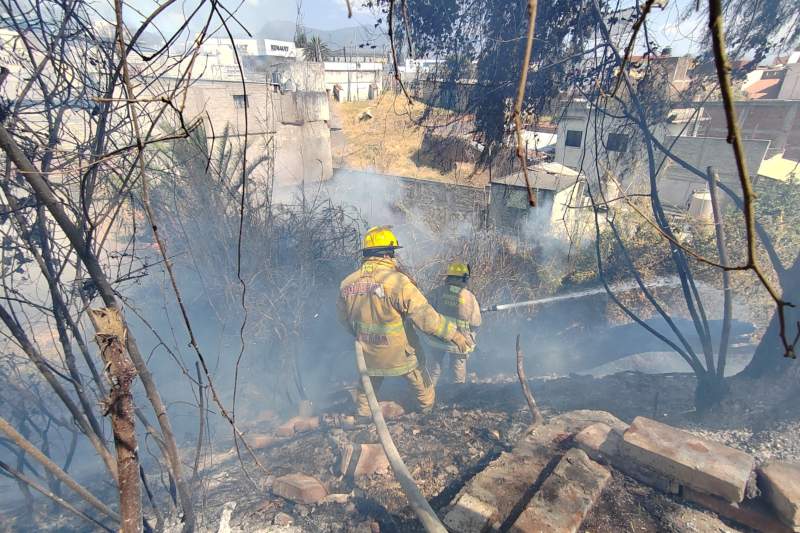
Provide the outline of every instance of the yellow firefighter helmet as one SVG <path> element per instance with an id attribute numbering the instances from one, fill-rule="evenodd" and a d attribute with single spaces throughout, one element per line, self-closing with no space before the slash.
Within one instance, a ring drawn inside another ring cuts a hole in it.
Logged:
<path id="1" fill-rule="evenodd" d="M 456 261 L 449 264 L 447 270 L 447 276 L 461 277 L 470 275 L 470 268 L 468 264 L 461 262 Z"/>
<path id="2" fill-rule="evenodd" d="M 390 249 L 394 249 L 401 248 L 396 237 L 389 226 L 377 226 L 369 229 L 364 236 L 363 246 L 363 250 L 377 249 L 381 249 L 385 248 Z"/>

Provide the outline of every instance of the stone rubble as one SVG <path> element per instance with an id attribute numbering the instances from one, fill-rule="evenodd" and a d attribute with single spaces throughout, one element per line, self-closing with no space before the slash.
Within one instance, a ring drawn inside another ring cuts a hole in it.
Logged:
<path id="1" fill-rule="evenodd" d="M 291 515 L 283 512 L 278 512 L 273 518 L 272 524 L 278 526 L 288 526 L 293 524 L 294 520 Z"/>
<path id="2" fill-rule="evenodd" d="M 504 452 L 483 470 L 473 477 L 455 498 L 443 521 L 451 530 L 463 533 L 481 533 L 493 524 L 500 524 L 506 519 L 517 503 L 522 499 L 550 461 L 550 457 L 544 454 L 535 457 Z"/>
<path id="3" fill-rule="evenodd" d="M 771 462 L 758 469 L 759 485 L 767 499 L 771 504 L 782 521 L 795 531 L 800 531 L 800 464 L 784 462 Z"/>
<path id="4" fill-rule="evenodd" d="M 379 402 L 384 419 L 389 420 L 398 418 L 405 414 L 405 410 L 402 405 L 394 401 L 381 401 Z"/>
<path id="5" fill-rule="evenodd" d="M 755 459 L 744 452 L 644 417 L 637 417 L 630 426 L 605 411 L 571 411 L 548 418 L 545 423 L 526 427 L 520 424 L 512 431 L 487 425 L 477 432 L 464 425 L 464 434 L 474 439 L 465 443 L 467 462 L 435 464 L 433 471 L 457 477 L 466 464 L 473 464 L 481 452 L 474 446 L 476 438 L 495 443 L 495 450 L 482 465 L 434 507 L 449 531 L 471 533 L 503 530 L 521 533 L 545 531 L 572 532 L 608 524 L 608 498 L 619 498 L 620 487 L 638 487 L 650 494 L 666 493 L 680 496 L 668 499 L 676 510 L 684 509 L 685 530 L 703 530 L 698 517 L 707 516 L 711 529 L 718 516 L 760 532 L 786 533 L 800 530 L 800 465 L 774 462 L 758 469 L 757 490 Z M 284 513 L 270 514 L 263 531 L 293 531 L 316 521 L 318 512 L 360 513 L 359 490 L 384 490 L 380 477 L 392 473 L 383 449 L 370 426 L 349 432 L 330 424 L 326 418 L 329 470 L 338 480 L 331 481 L 319 468 L 313 472 L 328 484 L 324 485 L 315 477 L 294 473 L 271 480 L 272 493 L 293 503 L 282 503 Z M 425 439 L 426 429 L 418 425 L 415 414 L 406 415 L 398 402 L 382 402 L 384 417 L 405 420 L 389 425 L 395 439 Z M 294 417 L 282 425 L 284 435 L 306 432 L 320 427 L 320 417 Z M 276 442 L 291 442 L 266 433 L 248 433 L 248 441 L 258 449 Z M 381 528 L 370 519 L 349 530 L 373 533 Z M 424 475 L 418 462 L 411 474 L 424 484 Z M 612 478 L 612 468 L 627 475 Z M 327 485 L 336 493 L 329 495 Z"/>

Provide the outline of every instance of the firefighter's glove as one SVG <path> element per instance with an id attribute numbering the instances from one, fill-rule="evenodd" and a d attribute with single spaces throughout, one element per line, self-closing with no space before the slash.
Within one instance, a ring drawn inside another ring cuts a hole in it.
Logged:
<path id="1" fill-rule="evenodd" d="M 474 346 L 474 342 L 469 338 L 459 331 L 456 331 L 451 340 L 451 342 L 457 346 L 459 350 L 462 354 L 468 353 Z"/>

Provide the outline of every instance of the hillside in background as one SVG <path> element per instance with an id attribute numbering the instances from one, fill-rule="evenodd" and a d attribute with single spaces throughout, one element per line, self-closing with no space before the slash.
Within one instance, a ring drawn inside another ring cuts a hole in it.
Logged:
<path id="1" fill-rule="evenodd" d="M 354 26 L 331 30 L 325 30 L 309 27 L 305 27 L 306 34 L 310 37 L 317 36 L 332 49 L 347 47 L 352 48 L 381 49 L 389 45 L 388 38 L 382 29 L 363 26 Z M 293 40 L 296 26 L 295 22 L 281 21 L 266 21 L 254 36 L 261 38 L 268 38 L 282 40 Z"/>

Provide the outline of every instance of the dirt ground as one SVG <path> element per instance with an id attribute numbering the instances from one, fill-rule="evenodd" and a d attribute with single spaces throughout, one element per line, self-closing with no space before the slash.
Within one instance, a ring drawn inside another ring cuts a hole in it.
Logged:
<path id="1" fill-rule="evenodd" d="M 474 164 L 463 161 L 455 162 L 452 169 L 447 170 L 426 164 L 431 162 L 419 157 L 426 129 L 435 132 L 437 123 L 447 124 L 452 121 L 450 112 L 439 109 L 433 109 L 420 102 L 416 102 L 411 107 L 403 96 L 388 92 L 376 100 L 357 102 L 331 102 L 331 108 L 333 128 L 331 141 L 335 166 L 422 179 L 483 186 L 488 183 L 488 172 L 477 172 Z M 358 116 L 367 111 L 372 115 L 372 119 L 360 120 Z M 427 120 L 423 121 L 423 115 L 431 111 L 434 118 L 429 115 Z M 424 122 L 426 127 L 419 126 Z"/>
<path id="2" fill-rule="evenodd" d="M 323 425 L 319 429 L 257 449 L 256 453 L 267 472 L 263 474 L 244 452 L 239 462 L 231 441 L 217 441 L 195 490 L 202 531 L 217 531 L 223 507 L 228 501 L 237 503 L 231 519 L 233 531 L 393 532 L 422 531 L 392 474 L 356 479 L 339 474 L 340 451 L 345 444 L 378 443 L 377 435 L 369 425 L 348 430 Z M 436 407 L 431 415 L 409 412 L 387 423 L 407 466 L 435 510 L 441 512 L 468 481 L 503 451 L 508 451 L 529 425 L 530 417 L 515 376 L 502 376 L 461 385 L 441 384 Z M 648 374 L 624 372 L 599 377 L 573 375 L 552 379 L 530 380 L 532 389 L 546 417 L 575 409 L 605 410 L 628 422 L 640 414 L 651 417 L 753 453 L 759 462 L 773 458 L 800 460 L 800 412 L 795 404 L 768 414 L 736 410 L 737 415 L 697 415 L 691 406 L 695 379 L 689 374 Z M 613 478 L 584 524 L 584 531 L 691 532 L 748 530 L 721 520 L 714 514 L 658 492 L 614 471 Z M 337 501 L 315 505 L 294 504 L 271 494 L 270 487 L 276 477 L 297 472 L 318 478 Z M 55 518 L 51 508 L 42 507 L 34 517 L 4 516 L 2 530 L 88 531 L 84 525 L 67 518 Z M 380 398 L 408 404 L 410 399 L 402 381 L 388 379 Z M 266 416 L 264 421 L 247 424 L 248 434 L 271 433 L 279 422 Z M 345 401 L 317 408 L 330 413 L 348 413 L 353 407 Z M 153 487 L 163 482 L 151 475 L 149 481 Z M 188 460 L 193 451 L 188 445 L 184 451 Z M 255 483 L 248 481 L 242 465 Z"/>

